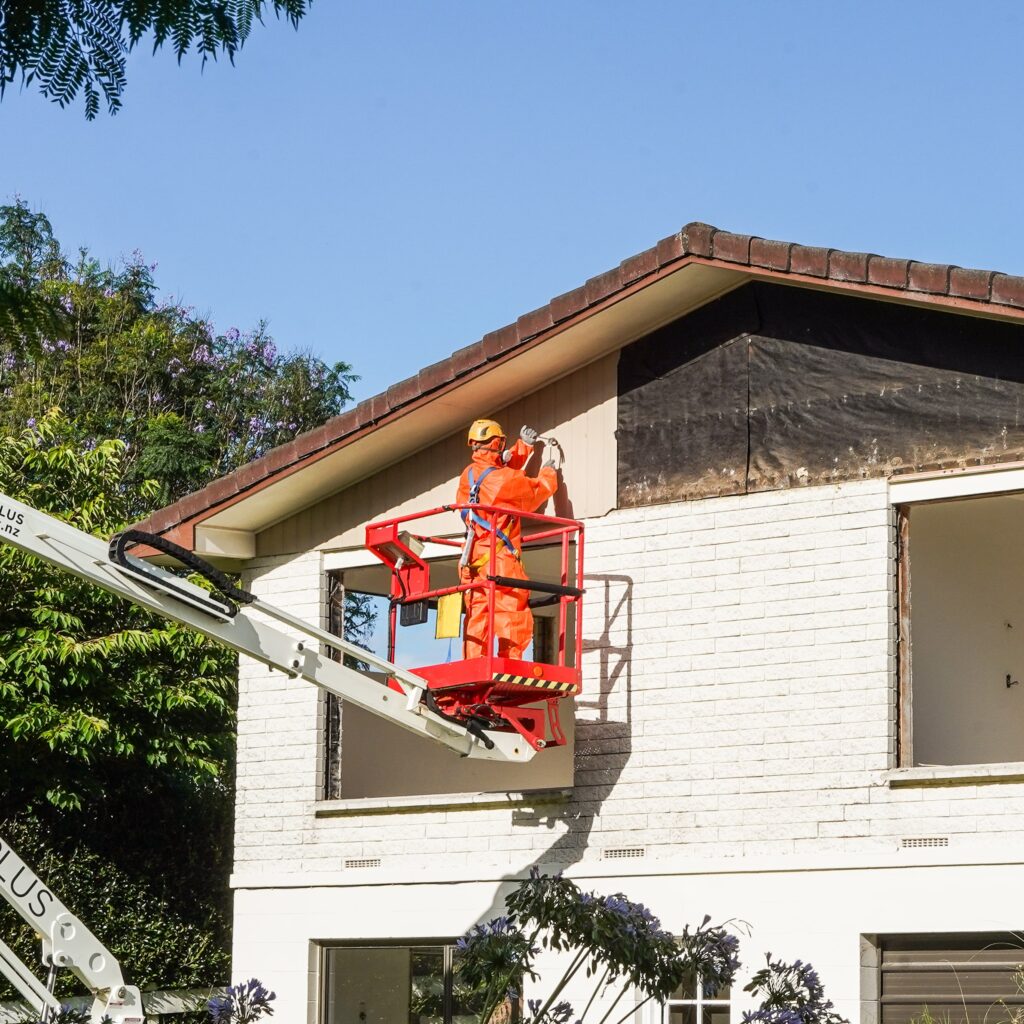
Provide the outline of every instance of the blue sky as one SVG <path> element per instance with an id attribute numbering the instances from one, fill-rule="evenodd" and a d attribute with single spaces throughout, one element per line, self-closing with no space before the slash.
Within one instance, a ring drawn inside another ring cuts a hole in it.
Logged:
<path id="1" fill-rule="evenodd" d="M 1020 99 L 1024 9 L 1014 3 L 906 2 L 607 2 L 603 0 L 528 0 L 518 3 L 316 0 L 297 33 L 281 23 L 256 31 L 233 68 L 141 52 L 132 56 L 124 111 L 87 124 L 79 107 L 62 111 L 29 91 L 9 90 L 0 107 L 0 199 L 17 193 L 50 216 L 66 248 L 85 245 L 106 262 L 139 247 L 158 267 L 159 286 L 210 314 L 220 329 L 268 320 L 279 344 L 349 361 L 362 376 L 356 397 L 374 393 L 652 244 L 692 219 L 769 237 L 1024 274 Z"/>

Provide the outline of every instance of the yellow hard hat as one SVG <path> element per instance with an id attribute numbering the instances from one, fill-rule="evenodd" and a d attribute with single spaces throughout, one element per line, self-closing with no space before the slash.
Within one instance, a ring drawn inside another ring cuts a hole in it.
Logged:
<path id="1" fill-rule="evenodd" d="M 496 438 L 504 439 L 506 435 L 498 422 L 488 419 L 477 419 L 470 427 L 468 433 L 468 444 L 486 443 Z"/>

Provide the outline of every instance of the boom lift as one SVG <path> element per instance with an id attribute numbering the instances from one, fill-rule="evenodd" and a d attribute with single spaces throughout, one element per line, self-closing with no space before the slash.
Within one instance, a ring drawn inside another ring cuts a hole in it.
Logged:
<path id="1" fill-rule="evenodd" d="M 581 691 L 583 526 L 579 521 L 485 505 L 452 504 L 367 525 L 366 546 L 392 571 L 387 657 L 395 659 L 397 625 L 424 622 L 428 606 L 471 590 L 482 592 L 488 608 L 487 634 L 492 640 L 489 650 L 482 656 L 413 668 L 413 673 L 425 682 L 436 708 L 449 717 L 486 730 L 518 733 L 535 750 L 566 743 L 559 721 L 559 704 Z M 475 582 L 458 582 L 441 587 L 431 585 L 431 566 L 422 554 L 427 544 L 446 546 L 465 557 L 470 542 L 438 536 L 412 534 L 408 528 L 425 521 L 437 523 L 437 517 L 469 510 L 490 529 L 481 544 L 489 553 L 489 565 L 495 565 L 498 539 L 514 520 L 521 526 L 523 552 L 544 548 L 557 562 L 557 581 L 507 578 L 490 574 Z M 494 650 L 496 596 L 499 588 L 524 589 L 535 595 L 529 603 L 532 608 L 555 606 L 554 633 L 549 654 L 528 660 L 499 657 Z"/>
<path id="2" fill-rule="evenodd" d="M 439 742 L 464 757 L 514 763 L 528 762 L 537 750 L 517 732 L 485 727 L 481 722 L 444 713 L 432 697 L 428 680 L 237 588 L 228 577 L 194 554 L 158 536 L 134 530 L 124 531 L 109 543 L 0 493 L 0 539 L 140 606 L 219 641 L 237 651 L 287 675 L 315 685 L 406 730 Z M 218 592 L 210 592 L 160 567 L 129 554 L 127 548 L 139 543 L 175 558 L 211 582 Z M 317 643 L 370 666 L 369 673 L 331 659 L 327 652 L 316 650 Z"/>
<path id="3" fill-rule="evenodd" d="M 463 757 L 515 764 L 530 761 L 538 750 L 566 742 L 558 721 L 558 703 L 580 691 L 583 524 L 573 520 L 473 506 L 490 519 L 492 554 L 502 516 L 516 515 L 522 518 L 524 547 L 558 547 L 559 583 L 489 577 L 479 582 L 430 588 L 430 563 L 421 555 L 427 543 L 446 545 L 458 553 L 464 542 L 444 536 L 414 536 L 405 528 L 414 520 L 458 512 L 466 506 L 448 505 L 423 513 L 372 524 L 366 528 L 367 547 L 392 571 L 388 658 L 379 657 L 246 592 L 208 562 L 157 535 L 129 529 L 106 542 L 0 492 L 0 540 L 51 563 L 133 603 L 197 631 L 292 678 L 309 682 L 404 729 L 442 744 Z M 0 893 L 41 935 L 50 978 L 46 986 L 0 941 L 0 970 L 46 1021 L 60 1005 L 51 993 L 55 969 L 70 968 L 94 993 L 92 1020 L 98 1024 L 106 1014 L 114 1024 L 142 1024 L 144 1017 L 138 989 L 125 984 L 118 962 L 7 845 L 0 840 Z M 544 595 L 531 605 L 558 605 L 555 653 L 548 661 L 513 661 L 493 655 L 408 670 L 394 663 L 397 624 L 425 622 L 428 608 L 447 595 L 460 594 L 472 586 L 487 591 L 492 637 L 496 587 L 517 587 Z M 212 584 L 213 592 L 128 552 L 136 544 L 174 558 Z M 341 658 L 370 668 L 362 669 L 331 658 L 329 649 Z"/>
<path id="4" fill-rule="evenodd" d="M 97 1023 L 107 1018 L 114 1024 L 143 1024 L 145 1017 L 139 990 L 125 983 L 119 962 L 4 841 L 0 840 L 0 894 L 38 934 L 42 943 L 42 961 L 49 967 L 46 985 L 20 959 L 6 943 L 0 940 L 0 969 L 45 1024 L 62 1005 L 53 995 L 53 985 L 58 968 L 70 969 L 92 992 L 94 998 L 90 1019 Z"/>

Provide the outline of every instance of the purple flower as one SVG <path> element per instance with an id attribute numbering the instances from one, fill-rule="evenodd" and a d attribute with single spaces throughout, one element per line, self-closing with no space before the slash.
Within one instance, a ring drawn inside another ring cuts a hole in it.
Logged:
<path id="1" fill-rule="evenodd" d="M 35 417 L 31 417 L 26 421 L 26 425 L 30 428 L 34 428 L 37 422 Z"/>
<path id="2" fill-rule="evenodd" d="M 232 325 L 225 333 L 225 337 L 227 341 L 234 343 L 238 341 L 240 337 L 240 333 L 238 328 Z"/>
<path id="3" fill-rule="evenodd" d="M 256 978 L 229 987 L 224 995 L 216 997 L 208 1001 L 207 1008 L 211 1021 L 215 1024 L 251 1024 L 265 1015 L 270 1016 L 275 1012 L 269 1003 L 276 998 L 275 993 L 268 991 Z"/>

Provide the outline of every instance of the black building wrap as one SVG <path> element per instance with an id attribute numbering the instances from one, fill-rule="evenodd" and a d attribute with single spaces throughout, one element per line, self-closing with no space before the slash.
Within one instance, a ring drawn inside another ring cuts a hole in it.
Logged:
<path id="1" fill-rule="evenodd" d="M 960 314 L 784 286 L 753 282 L 622 349 L 618 374 L 618 501 L 624 506 L 881 476 L 898 471 L 983 464 L 1024 459 L 1024 327 Z"/>

